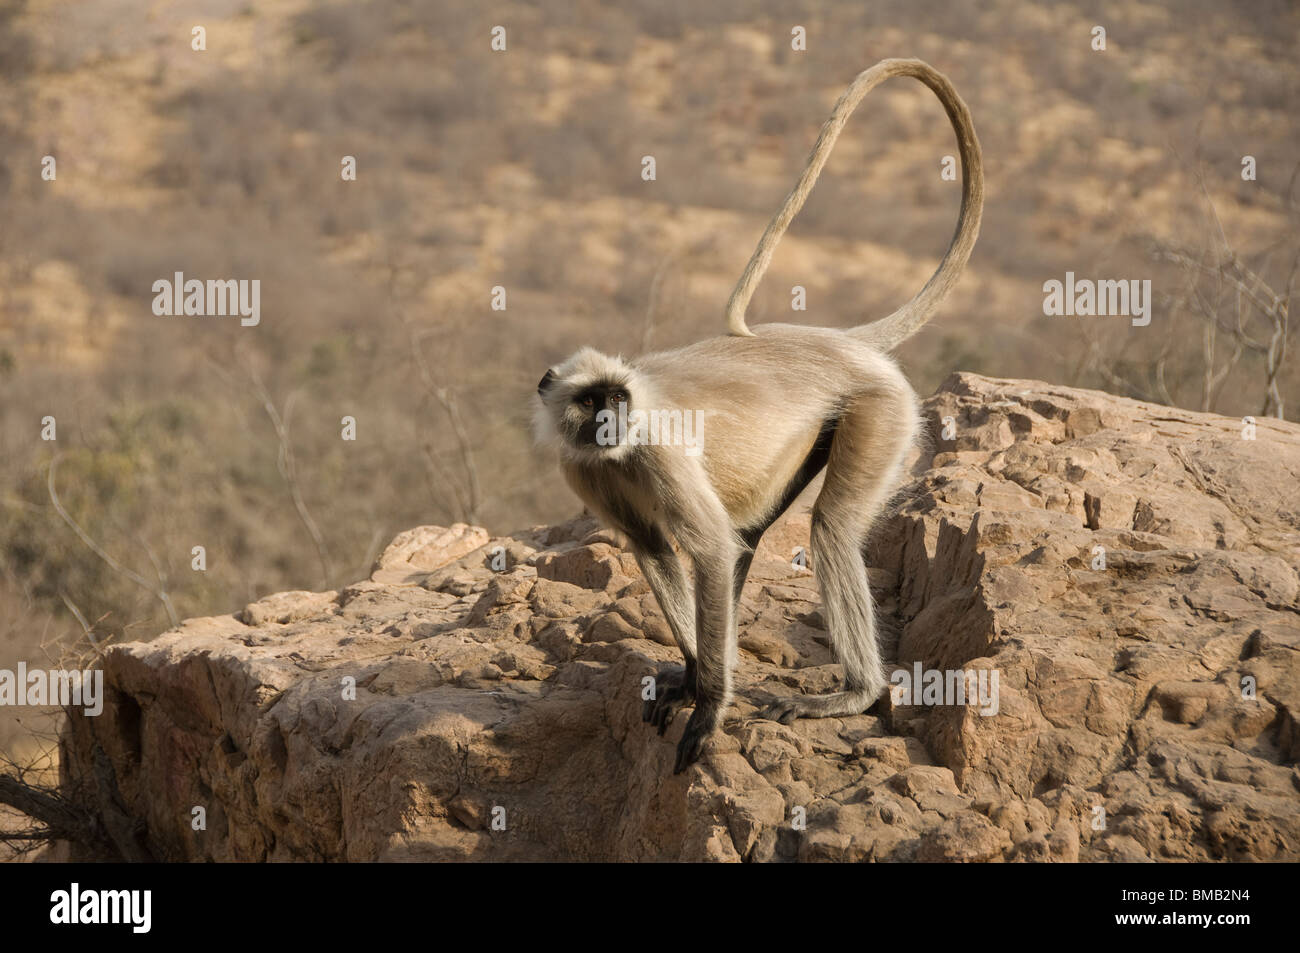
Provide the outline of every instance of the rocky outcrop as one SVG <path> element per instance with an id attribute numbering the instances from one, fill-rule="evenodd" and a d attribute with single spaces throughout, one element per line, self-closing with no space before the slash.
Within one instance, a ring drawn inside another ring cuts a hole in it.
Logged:
<path id="1" fill-rule="evenodd" d="M 670 772 L 684 714 L 660 737 L 640 720 L 644 678 L 680 659 L 652 595 L 617 538 L 586 519 L 499 538 L 471 526 L 423 527 L 398 536 L 368 579 L 333 593 L 278 593 L 230 616 L 190 620 L 150 642 L 113 646 L 104 662 L 111 701 L 100 718 L 73 717 L 64 733 L 63 772 L 69 789 L 107 763 L 142 848 L 156 858 L 202 860 L 611 859 L 1020 861 L 1025 860 L 1300 860 L 1300 426 L 1267 420 L 1254 424 L 1027 381 L 999 381 L 959 373 L 924 404 L 932 434 L 894 513 L 882 523 L 867 553 L 890 661 L 900 673 L 949 672 L 945 685 L 987 689 L 978 699 L 895 694 L 871 714 L 782 725 L 755 716 L 773 695 L 834 690 L 839 681 L 806 559 L 808 517 L 798 507 L 766 536 L 742 599 L 736 706 L 700 763 L 678 777 Z"/>

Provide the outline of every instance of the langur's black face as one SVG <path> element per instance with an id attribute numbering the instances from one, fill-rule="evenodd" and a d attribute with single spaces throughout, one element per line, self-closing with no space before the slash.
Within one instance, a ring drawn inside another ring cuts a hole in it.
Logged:
<path id="1" fill-rule="evenodd" d="M 590 348 L 582 348 L 563 362 L 548 369 L 537 385 L 538 398 L 534 403 L 534 430 L 539 442 L 556 444 L 568 460 L 592 463 L 621 459 L 631 446 L 626 438 L 632 404 L 633 387 L 639 387 L 636 369 L 622 362 L 621 358 L 607 356 Z"/>
<path id="2" fill-rule="evenodd" d="M 630 412 L 629 392 L 626 386 L 614 381 L 597 381 L 584 386 L 576 386 L 555 373 L 554 369 L 548 369 L 538 385 L 538 394 L 549 410 L 559 431 L 571 446 L 596 449 L 617 445 L 620 408 Z"/>
<path id="3" fill-rule="evenodd" d="M 582 389 L 573 396 L 568 416 L 578 424 L 574 441 L 577 445 L 595 447 L 616 445 L 618 416 L 621 406 L 628 411 L 628 395 L 625 389 L 617 386 L 595 385 Z"/>

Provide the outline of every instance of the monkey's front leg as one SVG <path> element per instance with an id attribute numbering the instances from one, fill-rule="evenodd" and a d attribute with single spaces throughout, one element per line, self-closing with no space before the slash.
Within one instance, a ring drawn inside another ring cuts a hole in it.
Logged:
<path id="1" fill-rule="evenodd" d="M 696 675 L 694 611 L 681 562 L 662 534 L 646 532 L 635 543 L 636 559 L 657 600 L 684 658 L 685 667 L 656 677 L 655 696 L 643 704 L 642 719 L 655 726 L 660 736 L 664 733 L 679 709 L 693 703 L 696 695 Z"/>
<path id="2" fill-rule="evenodd" d="M 656 676 L 655 698 L 644 702 L 642 712 L 643 721 L 655 727 L 659 736 L 663 736 L 681 708 L 695 704 L 697 675 L 696 662 L 694 656 L 688 656 L 683 667 L 674 667 Z"/>
<path id="3" fill-rule="evenodd" d="M 734 572 L 736 553 L 725 546 L 715 551 L 694 556 L 695 571 L 697 672 L 695 706 L 677 750 L 674 773 L 679 773 L 698 759 L 706 740 L 720 727 L 732 693 L 731 669 L 732 643 L 735 638 L 733 604 Z"/>

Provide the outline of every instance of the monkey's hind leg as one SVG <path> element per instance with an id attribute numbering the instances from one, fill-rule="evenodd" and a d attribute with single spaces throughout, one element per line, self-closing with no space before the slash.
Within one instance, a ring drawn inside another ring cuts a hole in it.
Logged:
<path id="1" fill-rule="evenodd" d="M 860 714 L 877 701 L 888 686 L 879 651 L 873 605 L 862 547 L 874 520 L 890 498 L 900 476 L 906 453 L 918 431 L 919 417 L 910 387 L 892 383 L 858 398 L 843 418 L 832 444 L 824 485 L 812 509 L 811 549 L 834 653 L 845 672 L 846 690 L 822 696 L 799 695 L 780 699 L 767 706 L 760 715 L 789 725 L 797 716 L 826 717 Z"/>

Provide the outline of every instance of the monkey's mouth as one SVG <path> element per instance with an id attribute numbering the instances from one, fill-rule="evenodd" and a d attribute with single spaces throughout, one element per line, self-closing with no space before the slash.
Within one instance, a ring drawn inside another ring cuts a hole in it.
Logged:
<path id="1" fill-rule="evenodd" d="M 575 443 L 590 451 L 616 451 L 627 442 L 616 430 L 611 435 L 610 428 L 594 421 L 586 421 L 578 429 L 576 436 Z"/>

